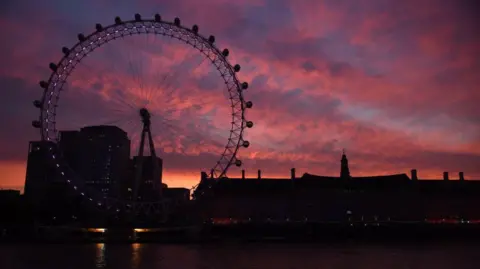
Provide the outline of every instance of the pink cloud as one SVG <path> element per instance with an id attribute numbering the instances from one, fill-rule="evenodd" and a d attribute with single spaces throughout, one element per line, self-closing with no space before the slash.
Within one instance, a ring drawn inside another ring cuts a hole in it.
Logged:
<path id="1" fill-rule="evenodd" d="M 141 2 L 136 7 L 150 16 L 154 6 L 167 20 L 179 16 L 185 26 L 198 23 L 202 34 L 216 36 L 219 48 L 230 48 L 229 61 L 243 65 L 238 78 L 251 84 L 245 98 L 254 102 L 254 108 L 246 114 L 255 123 L 255 127 L 246 131 L 246 138 L 252 142 L 251 148 L 239 152 L 249 174 L 260 168 L 270 175 L 288 175 L 288 169 L 294 166 L 305 172 L 333 175 L 338 174 L 340 148 L 347 147 L 351 160 L 353 174 L 361 175 L 405 172 L 416 167 L 424 177 L 440 177 L 443 170 L 465 171 L 467 176 L 480 178 L 480 171 L 475 164 L 480 159 L 480 122 L 477 108 L 480 97 L 478 92 L 480 52 L 477 36 L 462 18 L 463 7 L 443 1 L 398 1 L 385 5 L 378 1 L 279 1 L 274 5 L 268 1 L 252 0 L 233 4 L 225 0 L 210 0 L 198 5 L 191 1 L 174 2 L 154 1 Z M 185 72 L 172 96 L 157 95 L 150 105 L 158 114 L 165 113 L 165 102 L 176 111 L 170 115 L 178 126 L 175 137 L 160 131 L 156 138 L 158 150 L 172 161 L 166 166 L 170 177 L 182 178 L 179 184 L 194 185 L 200 170 L 216 162 L 215 155 L 204 157 L 201 152 L 219 151 L 221 147 L 216 144 L 197 146 L 206 130 L 199 127 L 212 126 L 207 130 L 224 129 L 229 120 L 228 107 L 221 105 L 225 98 L 221 90 L 221 81 L 204 79 L 208 68 L 200 68 L 194 72 Z M 186 51 L 180 47 L 162 45 L 134 47 L 128 43 L 109 56 L 89 59 L 91 64 L 78 69 L 69 85 L 74 92 L 61 100 L 67 112 L 63 121 L 74 120 L 76 125 L 91 123 L 96 111 L 107 114 L 119 107 L 126 110 L 123 98 L 129 102 L 147 99 L 148 91 L 139 87 L 127 69 L 127 48 L 135 48 L 135 57 L 145 59 L 144 66 L 150 76 L 149 88 L 161 87 L 153 77 L 183 62 Z M 32 90 L 40 79 L 47 79 L 47 64 L 61 57 L 60 47 L 75 42 L 76 31 L 67 31 L 68 27 L 86 33 L 93 29 L 94 22 L 104 22 L 105 10 L 111 9 L 112 1 L 102 1 L 88 19 L 59 25 L 53 22 L 68 19 L 68 11 L 52 10 L 49 19 L 36 18 L 33 24 L 6 17 L 0 19 L 1 29 L 16 29 L 4 45 L 4 65 L 0 69 L 1 77 L 21 79 L 24 96 L 11 101 L 30 103 L 41 91 Z M 24 144 L 38 136 L 20 136 L 20 128 L 16 128 L 17 134 L 4 137 Z M 210 119 L 210 124 L 188 129 L 187 124 L 198 121 L 193 115 Z M 119 6 L 111 16 L 128 14 L 126 6 Z M 18 116 L 28 129 L 28 116 Z M 15 149 L 9 149 L 1 153 L 13 157 Z M 18 115 L 20 111 L 10 107 L 7 113 Z M 231 175 L 239 175 L 239 169 L 234 168 Z M 188 159 L 189 167 L 185 166 L 182 157 Z M 129 88 L 118 94 L 119 87 Z M 36 118 L 34 110 L 29 118 Z M 8 169 L 7 161 L 1 167 Z"/>

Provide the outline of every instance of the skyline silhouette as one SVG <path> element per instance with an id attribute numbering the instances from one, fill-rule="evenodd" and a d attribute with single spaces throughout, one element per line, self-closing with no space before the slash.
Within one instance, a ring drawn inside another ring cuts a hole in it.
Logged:
<path id="1" fill-rule="evenodd" d="M 37 130 L 30 128 L 30 122 L 39 115 L 30 103 L 40 95 L 38 81 L 48 76 L 48 62 L 57 62 L 61 55 L 61 47 L 74 45 L 77 33 L 93 33 L 95 24 L 111 25 L 116 14 L 127 20 L 133 18 L 132 10 L 149 17 L 152 10 L 158 11 L 168 21 L 179 15 L 185 25 L 199 24 L 201 34 L 216 36 L 219 47 L 230 49 L 230 61 L 243 66 L 238 78 L 251 84 L 245 96 L 256 106 L 249 114 L 256 126 L 245 134 L 252 146 L 239 153 L 248 176 L 254 176 L 260 168 L 266 177 L 289 177 L 289 169 L 323 175 L 338 175 L 338 154 L 347 147 L 352 175 L 368 175 L 406 173 L 413 168 L 418 169 L 420 178 L 440 178 L 443 172 L 465 172 L 466 179 L 480 179 L 480 127 L 476 107 L 480 98 L 475 89 L 480 82 L 478 76 L 480 55 L 475 42 L 472 17 L 474 9 L 447 1 L 431 3 L 414 1 L 395 2 L 389 10 L 375 3 L 352 12 L 341 4 L 313 1 L 285 1 L 273 8 L 271 3 L 257 4 L 243 1 L 236 12 L 224 9 L 228 3 L 208 1 L 193 14 L 188 6 L 174 2 L 162 3 L 115 4 L 110 1 L 83 18 L 60 8 L 55 0 L 41 5 L 35 1 L 19 1 L 8 6 L 0 17 L 1 31 L 8 37 L 3 52 L 4 64 L 0 71 L 0 78 L 5 89 L 0 92 L 0 114 L 6 130 L 0 136 L 0 187 L 20 187 L 24 183 L 28 141 L 40 139 Z M 177 178 L 167 185 L 190 187 L 198 181 L 199 170 L 191 171 L 184 165 L 185 155 L 158 153 L 166 160 L 172 160 L 172 167 L 165 170 L 165 178 Z M 181 59 L 184 54 L 176 45 L 141 48 L 145 55 L 159 54 L 164 63 Z M 105 65 L 95 65 L 97 74 L 108 74 L 111 62 L 122 68 L 129 67 L 122 57 L 111 56 Z M 84 85 L 86 89 L 103 89 L 107 93 L 108 77 L 99 75 L 94 82 Z M 71 10 L 91 9 L 95 2 L 72 3 Z M 87 96 L 78 105 L 95 107 L 95 100 Z M 212 14 L 219 12 L 230 19 L 221 25 Z M 222 123 L 226 114 L 203 114 Z M 233 166 L 228 175 L 238 178 L 242 170 Z M 177 66 L 186 71 L 185 78 L 192 77 L 192 66 Z M 207 95 L 191 96 L 200 106 Z M 91 125 L 91 114 L 85 109 L 85 122 Z M 190 157 L 190 164 L 200 161 L 201 157 Z M 320 17 L 310 12 L 317 8 L 321 11 Z M 199 85 L 187 78 L 186 85 Z M 38 11 L 48 15 L 37 18 Z M 258 21 L 258 16 L 270 19 Z M 420 23 L 428 17 L 430 23 Z M 219 77 L 212 82 L 221 82 Z M 21 20 L 26 16 L 32 20 Z M 154 129 L 153 134 L 162 133 Z M 352 2 L 347 5 L 360 5 Z"/>

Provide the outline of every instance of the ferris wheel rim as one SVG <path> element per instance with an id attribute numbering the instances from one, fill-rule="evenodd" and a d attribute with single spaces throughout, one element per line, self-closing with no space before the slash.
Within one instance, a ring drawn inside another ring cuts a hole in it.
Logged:
<path id="1" fill-rule="evenodd" d="M 46 85 L 41 85 L 44 90 L 41 101 L 39 127 L 42 141 L 54 142 L 54 147 L 58 147 L 58 137 L 51 137 L 50 134 L 57 135 L 55 118 L 61 91 L 68 78 L 75 70 L 77 65 L 84 58 L 99 48 L 121 37 L 129 35 L 161 35 L 178 40 L 198 50 L 205 58 L 210 60 L 220 74 L 226 85 L 232 110 L 232 121 L 228 141 L 219 159 L 212 169 L 215 177 L 220 178 L 226 176 L 226 172 L 232 164 L 242 165 L 236 157 L 240 147 L 245 146 L 248 141 L 244 140 L 243 134 L 246 127 L 250 128 L 252 124 L 245 119 L 245 110 L 250 107 L 244 99 L 243 92 L 248 86 L 245 82 L 241 84 L 236 75 L 240 68 L 238 65 L 232 66 L 228 60 L 226 55 L 217 48 L 212 40 L 198 33 L 198 26 L 194 25 L 191 29 L 181 25 L 179 19 L 175 18 L 174 22 L 166 21 L 157 18 L 158 14 L 152 19 L 137 18 L 138 13 L 134 20 L 122 21 L 117 17 L 114 24 L 103 27 L 97 23 L 96 30 L 87 36 L 78 35 L 79 41 L 69 49 L 63 48 L 64 55 L 57 64 L 50 64 L 51 74 Z M 50 156 L 56 160 L 55 168 L 60 175 L 65 176 L 65 160 L 54 151 Z M 104 197 L 98 200 L 116 204 L 120 202 L 133 204 L 152 203 L 156 202 L 123 201 L 118 198 Z M 169 28 L 170 34 L 156 30 L 165 30 Z M 79 176 L 74 174 L 74 180 L 78 181 Z M 99 207 L 105 203 L 98 202 Z M 199 43 L 191 44 L 192 40 Z M 114 37 L 107 38 L 110 34 Z M 72 169 L 67 165 L 67 169 Z M 77 186 L 73 187 L 77 190 Z"/>

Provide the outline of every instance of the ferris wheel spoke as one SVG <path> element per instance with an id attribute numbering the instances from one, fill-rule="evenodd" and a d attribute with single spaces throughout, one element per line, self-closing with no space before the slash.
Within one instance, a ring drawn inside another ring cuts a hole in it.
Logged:
<path id="1" fill-rule="evenodd" d="M 149 97 L 148 97 L 147 101 L 150 102 L 157 99 L 155 98 L 158 96 L 159 90 L 166 79 L 166 78 L 168 75 L 168 73 L 165 73 L 161 79 L 158 79 L 156 87 L 152 87 L 152 92 L 151 92 Z M 160 73 L 157 69 L 155 77 L 160 77 Z"/>
<path id="2" fill-rule="evenodd" d="M 121 98 L 116 96 L 112 97 L 112 103 L 113 107 L 111 107 L 110 106 L 109 111 L 113 112 L 113 114 L 118 115 L 132 114 L 137 111 L 137 108 L 134 107 L 130 104 L 126 102 Z"/>
<path id="3" fill-rule="evenodd" d="M 190 55 L 191 51 L 190 52 L 186 54 L 177 66 L 173 67 L 174 70 L 173 71 L 169 77 L 170 78 L 165 85 L 166 86 L 162 89 L 165 91 L 166 91 L 172 86 L 172 82 L 177 82 L 178 80 L 180 70 L 181 72 L 182 67 L 182 63 L 186 62 L 185 61 L 185 59 L 189 58 L 188 55 Z M 176 87 L 174 87 L 166 94 L 167 98 L 171 98 L 170 97 L 173 93 L 175 91 Z"/>
<path id="4" fill-rule="evenodd" d="M 164 78 L 162 82 L 163 84 L 166 80 L 168 82 L 164 84 L 167 86 L 163 87 L 159 87 L 162 88 L 162 91 L 166 92 L 167 88 L 168 90 L 171 83 L 171 80 L 168 80 L 168 78 L 171 78 L 177 75 L 178 71 L 179 70 L 175 70 L 173 74 L 169 74 L 167 73 Z M 166 94 L 162 93 L 163 97 L 169 98 L 173 93 L 175 89 L 174 87 L 172 90 L 167 93 Z M 168 103 L 168 101 L 165 102 Z"/>
<path id="5" fill-rule="evenodd" d="M 137 110 L 138 108 L 138 106 L 136 106 L 125 100 L 125 98 L 123 98 L 120 96 L 115 96 L 114 99 L 116 103 L 117 104 L 122 106 L 127 110 L 125 111 L 132 110 Z"/>
<path id="6" fill-rule="evenodd" d="M 132 94 L 133 96 L 132 101 L 134 104 L 133 106 L 129 106 L 132 107 L 138 106 L 140 105 L 139 101 L 141 100 L 141 92 L 139 97 L 138 94 L 135 89 L 140 83 L 139 79 L 138 79 L 136 74 L 136 70 L 131 57 L 130 51 L 128 51 L 127 56 L 127 67 L 126 72 L 132 77 L 132 81 L 134 85 L 134 87 L 126 87 L 129 89 L 133 90 Z M 123 101 L 121 102 L 125 102 L 123 98 L 118 99 Z M 122 79 L 119 81 L 123 81 L 126 79 Z M 127 39 L 124 36 L 123 39 Z"/>
<path id="7" fill-rule="evenodd" d="M 166 119 L 162 119 L 162 124 L 170 128 L 169 129 L 169 130 L 173 130 L 176 135 L 190 133 L 195 136 L 187 136 L 194 142 L 199 140 L 194 139 L 200 137 L 202 141 L 209 141 L 213 143 L 218 145 L 218 141 L 215 141 L 209 137 L 214 136 L 210 133 L 206 134 L 207 133 L 202 133 L 195 131 L 190 131 L 186 129 L 186 128 L 174 123 L 174 121 Z M 224 140 L 224 137 L 220 139 Z"/>
<path id="8" fill-rule="evenodd" d="M 139 63 L 137 66 L 137 74 L 140 84 L 140 90 L 142 94 L 142 100 L 144 104 L 147 102 L 148 98 L 148 84 L 145 78 L 145 71 L 149 71 L 151 67 L 149 66 L 144 71 L 144 63 L 146 62 L 150 65 L 151 63 L 150 58 L 148 58 L 148 56 L 145 60 L 143 54 L 142 55 L 143 50 L 140 51 L 139 59 Z M 147 42 L 148 44 L 148 39 Z"/>
<path id="9" fill-rule="evenodd" d="M 130 107 L 135 109 L 135 108 L 139 107 L 139 104 L 137 103 L 138 99 L 138 97 L 134 95 L 133 98 L 126 98 L 128 100 L 123 100 L 126 99 L 120 96 L 118 96 L 119 101 Z M 121 83 L 126 80 L 118 75 L 124 73 L 119 70 L 116 67 L 111 60 L 110 65 L 110 69 L 114 71 L 111 73 L 114 77 L 114 81 Z M 105 49 L 108 58 L 113 59 L 119 58 L 117 57 L 119 56 L 113 54 L 114 48 L 110 48 L 112 49 Z"/>
<path id="10" fill-rule="evenodd" d="M 158 96 L 159 92 L 162 92 L 162 96 L 164 96 L 163 92 L 162 85 L 165 85 L 165 83 L 171 74 L 167 72 L 164 72 L 164 75 L 160 77 L 160 73 L 158 69 L 156 71 L 156 76 L 154 77 L 158 78 L 156 87 L 152 87 L 153 93 L 151 93 L 149 99 L 148 97 L 148 102 L 151 102 L 152 100 L 156 100 L 157 96 Z M 167 42 L 166 47 L 169 48 L 171 47 L 171 42 L 172 44 L 173 37 L 171 37 L 167 39 L 166 44 Z M 159 89 L 162 89 L 162 91 L 159 91 Z M 156 34 L 155 37 L 156 39 Z M 162 47 L 164 50 L 163 46 Z"/>
<path id="11" fill-rule="evenodd" d="M 172 101 L 173 96 L 172 95 L 174 92 L 176 88 L 174 86 L 167 94 L 168 101 L 166 101 L 167 103 Z M 202 60 L 196 65 L 194 69 L 189 72 L 193 73 L 203 64 L 206 59 L 206 57 L 202 57 Z M 171 83 L 164 89 L 166 90 L 172 85 Z M 174 78 L 176 83 L 178 80 L 178 76 Z M 178 68 L 177 71 L 179 70 Z"/>
<path id="12" fill-rule="evenodd" d="M 116 118 L 112 120 L 105 121 L 104 119 L 98 121 L 98 123 L 94 125 L 113 125 L 117 126 L 117 125 L 130 120 L 134 117 L 132 116 L 128 116 L 130 117 L 124 117 Z"/>
<path id="13" fill-rule="evenodd" d="M 140 62 L 137 67 L 137 76 L 139 80 L 139 82 L 140 90 L 143 101 L 147 100 L 147 90 L 145 81 L 144 72 L 142 68 L 143 64 L 143 60 L 141 56 L 140 55 L 139 60 Z"/>
<path id="14" fill-rule="evenodd" d="M 103 75 L 99 76 L 88 76 L 88 78 L 84 81 L 82 81 L 82 84 L 85 85 L 89 86 L 97 80 L 98 80 L 99 77 L 103 77 Z M 93 67 L 88 64 L 85 63 L 85 61 L 81 61 L 77 60 L 77 64 L 81 65 L 85 70 L 87 70 L 92 71 L 98 69 Z"/>
<path id="15" fill-rule="evenodd" d="M 137 75 L 136 74 L 135 69 L 132 62 L 129 57 L 128 63 L 128 67 L 131 77 L 132 75 L 133 80 L 136 85 L 140 85 L 139 79 L 137 79 Z M 142 97 L 140 91 L 140 98 Z"/>
<path id="16" fill-rule="evenodd" d="M 129 108 L 136 109 L 135 107 L 130 104 L 114 94 L 108 94 L 108 96 L 118 104 L 119 104 L 125 107 L 125 108 Z M 111 73 L 107 73 L 104 68 L 104 70 L 100 71 L 98 75 L 98 77 L 108 78 Z M 84 84 L 89 86 L 95 83 L 99 81 L 96 81 L 92 78 L 88 78 L 83 84 Z M 93 67 L 83 62 L 79 62 L 82 66 L 88 70 L 95 70 Z M 90 91 L 92 92 L 96 94 L 98 94 L 94 91 Z M 84 90 L 80 92 L 84 93 Z M 116 74 L 115 72 L 112 74 Z"/>
<path id="17" fill-rule="evenodd" d="M 197 132 L 193 132 L 193 134 L 186 134 L 186 132 L 182 130 L 174 128 L 169 128 L 165 130 L 170 133 L 173 136 L 179 139 L 182 144 L 182 147 L 185 142 L 189 143 L 188 144 L 188 147 L 204 153 L 211 151 L 210 149 L 206 148 L 210 145 L 216 147 L 222 147 L 224 146 L 217 142 L 219 141 L 214 141 L 205 136 L 205 134 L 201 134 Z"/>
<path id="18" fill-rule="evenodd" d="M 126 121 L 130 121 L 133 116 L 135 114 L 130 111 L 121 109 L 111 108 L 110 108 L 106 114 L 107 116 L 106 116 L 98 120 L 103 122 L 110 121 L 113 119 L 119 119 L 119 121 L 122 119 Z"/>

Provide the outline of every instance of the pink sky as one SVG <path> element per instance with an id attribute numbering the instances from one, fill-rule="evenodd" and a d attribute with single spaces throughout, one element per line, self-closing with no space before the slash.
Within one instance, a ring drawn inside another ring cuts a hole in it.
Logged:
<path id="1" fill-rule="evenodd" d="M 289 169 L 296 166 L 298 173 L 338 175 L 341 149 L 346 147 L 353 176 L 398 173 L 408 173 L 411 168 L 418 169 L 420 178 L 441 178 L 443 170 L 453 173 L 464 171 L 467 179 L 480 179 L 480 44 L 478 32 L 478 7 L 472 1 L 436 0 L 408 0 L 404 1 L 364 0 L 249 0 L 232 2 L 227 0 L 181 1 L 79 1 L 72 3 L 58 0 L 44 1 L 21 0 L 0 5 L 0 31 L 5 40 L 0 44 L 3 64 L 1 68 L 0 115 L 4 128 L 0 135 L 0 186 L 21 188 L 24 183 L 28 141 L 40 139 L 38 130 L 31 128 L 31 121 L 39 116 L 39 111 L 32 106 L 32 101 L 41 97 L 38 81 L 48 79 L 48 63 L 59 61 L 62 47 L 75 45 L 77 33 L 93 33 L 95 23 L 111 24 L 115 15 L 130 20 L 136 12 L 146 17 L 158 12 L 165 19 L 181 18 L 184 25 L 199 24 L 202 35 L 215 35 L 220 49 L 229 48 L 229 61 L 242 65 L 239 80 L 249 82 L 250 87 L 244 96 L 255 104 L 246 116 L 256 124 L 244 134 L 252 145 L 239 153 L 248 175 L 255 176 L 257 168 L 263 170 L 264 177 L 289 176 Z M 116 83 L 123 85 L 129 99 L 142 94 L 127 70 L 129 52 L 135 53 L 134 58 L 149 70 L 164 72 L 180 65 L 182 74 L 177 98 L 167 104 L 167 108 L 184 109 L 185 114 L 174 114 L 176 120 L 195 119 L 192 113 L 208 122 L 194 127 L 182 126 L 186 136 L 193 137 L 203 132 L 199 126 L 218 131 L 220 137 L 229 131 L 228 103 L 223 103 L 221 78 L 208 73 L 212 68 L 208 64 L 196 69 L 185 65 L 186 47 L 157 40 L 138 44 L 126 39 L 114 44 L 116 49 L 95 51 L 83 67 L 79 67 L 68 82 L 72 90 L 59 101 L 66 109 L 59 118 L 58 128 L 74 128 L 83 125 L 100 124 L 97 113 L 112 117 L 107 110 L 98 109 L 98 104 L 111 109 L 119 98 L 113 95 Z M 216 161 L 218 148 L 213 145 L 197 147 L 198 139 L 182 140 L 156 125 L 157 151 L 165 159 L 167 184 L 190 187 L 198 183 L 200 170 L 208 170 Z M 158 102 L 150 105 L 159 115 L 166 110 L 160 96 Z M 153 90 L 161 93 L 164 87 L 146 79 Z M 241 170 L 235 167 L 230 170 L 229 176 L 238 176 Z M 199 151 L 212 153 L 199 155 Z M 153 78 L 153 73 L 143 72 Z"/>

